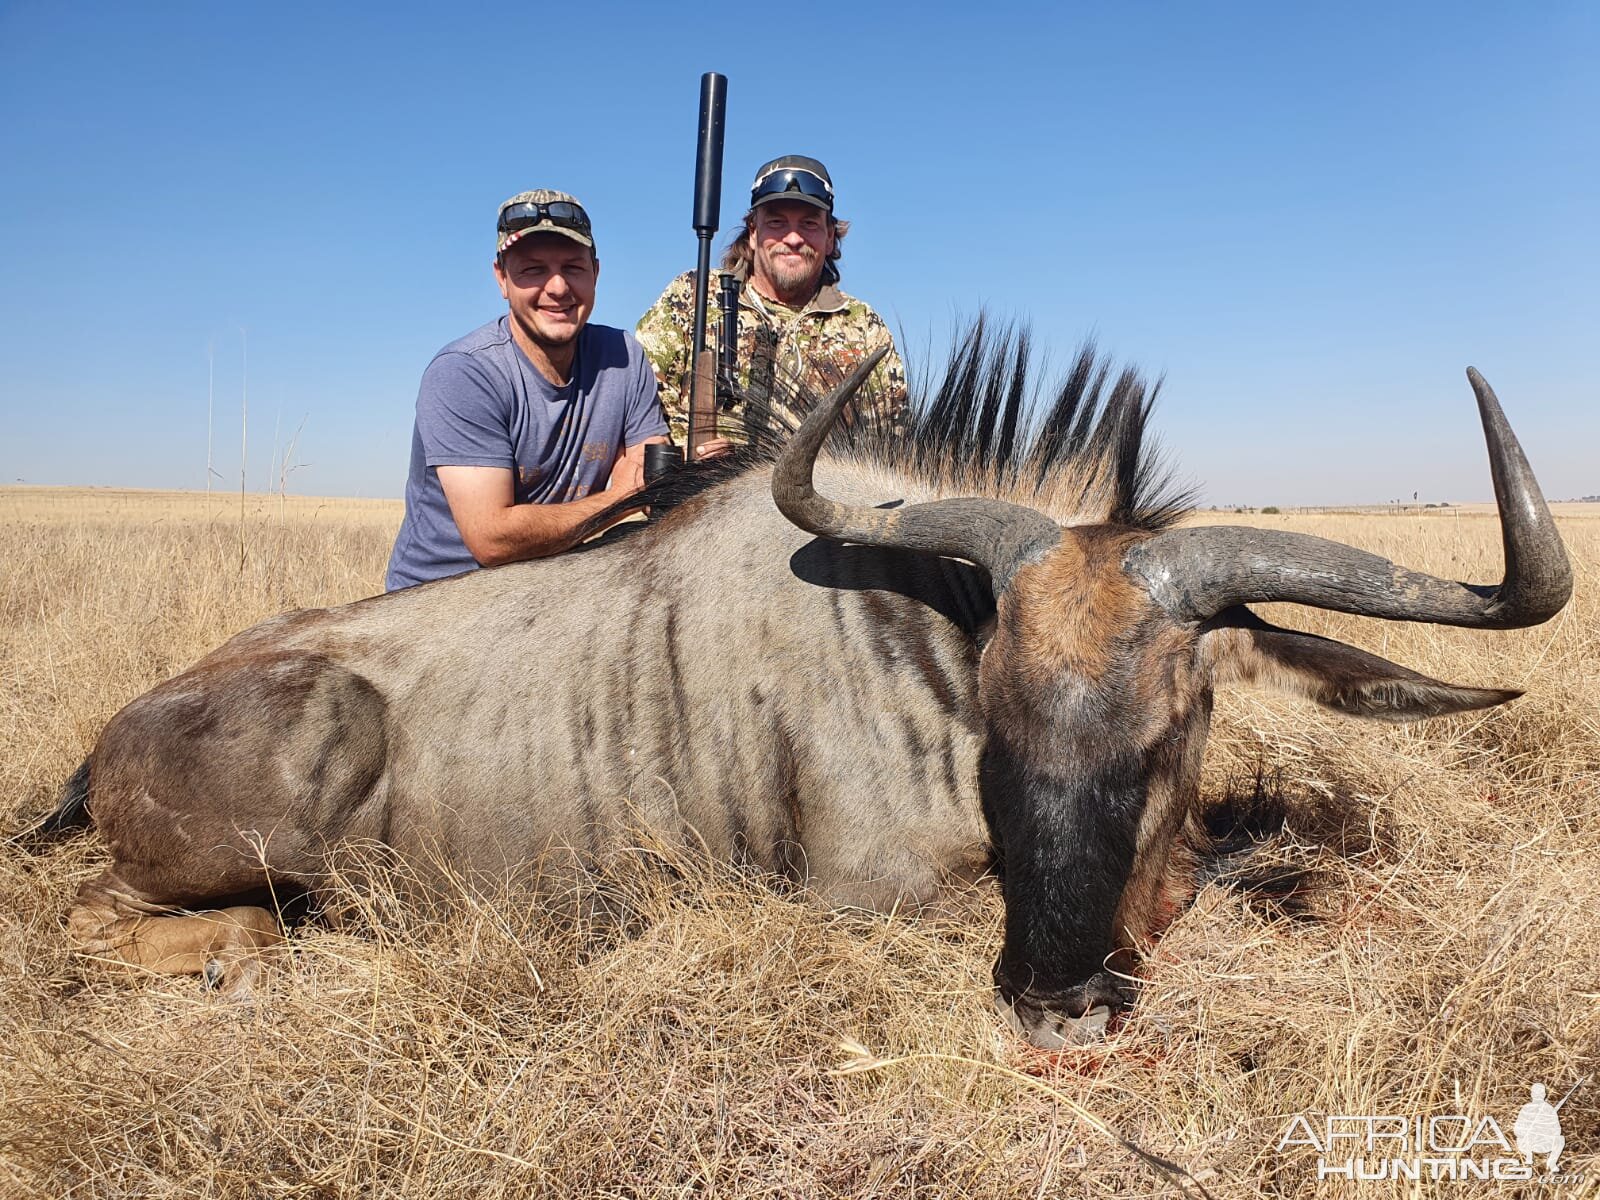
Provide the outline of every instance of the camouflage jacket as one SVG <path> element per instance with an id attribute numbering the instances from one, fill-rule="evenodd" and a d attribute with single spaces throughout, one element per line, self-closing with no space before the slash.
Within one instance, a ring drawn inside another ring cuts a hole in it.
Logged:
<path id="1" fill-rule="evenodd" d="M 746 284 L 740 291 L 737 355 L 737 384 L 749 397 L 770 403 L 779 419 L 792 427 L 802 415 L 797 397 L 818 398 L 833 389 L 864 357 L 884 345 L 890 350 L 863 390 L 862 411 L 896 431 L 905 427 L 906 391 L 904 368 L 887 325 L 867 304 L 842 292 L 836 285 L 824 285 L 803 310 L 796 312 L 763 297 Z M 686 445 L 692 352 L 694 272 L 676 277 L 638 323 L 636 333 L 660 383 L 660 397 L 677 443 Z M 718 434 L 737 442 L 747 441 L 743 402 L 718 410 Z M 722 321 L 717 302 L 719 277 L 727 272 L 715 271 L 709 285 L 706 347 L 717 350 Z"/>

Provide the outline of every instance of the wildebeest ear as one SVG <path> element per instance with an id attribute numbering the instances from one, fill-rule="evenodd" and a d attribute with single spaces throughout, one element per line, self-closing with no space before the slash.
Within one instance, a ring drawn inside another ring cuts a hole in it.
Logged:
<path id="1" fill-rule="evenodd" d="M 1523 694 L 1520 690 L 1463 687 L 1436 680 L 1339 641 L 1273 626 L 1240 605 L 1220 613 L 1202 627 L 1201 655 L 1211 668 L 1213 683 L 1243 682 L 1260 684 L 1299 694 L 1348 715 L 1399 722 L 1439 716 L 1502 704 Z"/>

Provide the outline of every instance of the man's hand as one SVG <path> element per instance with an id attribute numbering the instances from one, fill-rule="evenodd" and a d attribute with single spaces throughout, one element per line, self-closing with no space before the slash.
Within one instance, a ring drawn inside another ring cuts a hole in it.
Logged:
<path id="1" fill-rule="evenodd" d="M 641 444 L 637 458 L 630 450 L 619 456 L 611 471 L 605 493 L 614 500 L 619 499 L 628 494 L 641 490 L 644 484 L 644 473 L 643 450 Z"/>
<path id="2" fill-rule="evenodd" d="M 731 440 L 719 437 L 710 439 L 701 443 L 695 456 L 696 460 L 712 459 L 726 455 L 733 450 L 734 444 Z"/>

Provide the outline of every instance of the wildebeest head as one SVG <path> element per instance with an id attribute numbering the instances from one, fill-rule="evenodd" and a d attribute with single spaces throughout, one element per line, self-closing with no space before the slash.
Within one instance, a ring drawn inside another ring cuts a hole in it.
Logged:
<path id="1" fill-rule="evenodd" d="M 1447 685 L 1340 642 L 1270 626 L 1243 605 L 1277 600 L 1389 619 L 1498 629 L 1538 624 L 1559 611 L 1570 595 L 1570 566 L 1534 477 L 1490 387 L 1469 369 L 1485 429 L 1504 537 L 1506 572 L 1499 587 L 1454 583 L 1398 567 L 1372 554 L 1303 534 L 1228 526 L 1172 527 L 1178 511 L 1136 513 L 1133 494 L 1147 465 L 1138 445 L 1148 404 L 1135 377 L 1124 375 L 1098 424 L 1090 425 L 1093 400 L 1064 428 L 1079 444 L 1068 479 L 1033 477 L 1034 487 L 1072 488 L 1097 502 L 1078 507 L 1100 518 L 1063 526 L 1034 507 L 991 497 L 944 499 L 898 508 L 854 508 L 819 496 L 812 485 L 814 462 L 836 418 L 877 362 L 874 356 L 807 418 L 776 464 L 772 492 L 779 509 L 800 528 L 827 538 L 964 559 L 988 569 L 997 615 L 981 659 L 979 695 L 987 730 L 980 787 L 1001 864 L 1006 913 L 1004 942 L 994 971 L 999 1009 L 1031 1042 L 1049 1048 L 1075 1040 L 1126 1003 L 1133 949 L 1156 925 L 1169 857 L 1197 790 L 1214 684 L 1243 680 L 1277 684 L 1351 715 L 1402 721 L 1501 704 L 1520 692 Z"/>

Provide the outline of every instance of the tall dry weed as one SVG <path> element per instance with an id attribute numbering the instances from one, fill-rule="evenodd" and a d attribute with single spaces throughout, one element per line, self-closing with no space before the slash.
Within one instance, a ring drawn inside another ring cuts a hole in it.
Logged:
<path id="1" fill-rule="evenodd" d="M 1359 724 L 1258 692 L 1222 696 L 1205 775 L 1235 876 L 1278 881 L 1264 891 L 1213 881 L 1149 954 L 1138 1008 L 1105 1045 L 1048 1057 L 1022 1048 L 991 1014 L 989 973 L 1001 916 L 995 896 L 976 890 L 942 921 L 832 913 L 720 865 L 679 861 L 616 876 L 629 936 L 604 937 L 466 888 L 446 911 L 418 911 L 385 886 L 336 889 L 343 921 L 302 927 L 256 1004 L 240 1007 L 170 977 L 127 984 L 68 953 L 59 922 L 75 886 L 104 860 L 92 835 L 34 857 L 0 850 L 0 1196 L 145 1197 L 901 1196 L 992 1197 L 1172 1194 L 1384 1196 L 1515 1185 L 1317 1182 L 1314 1151 L 1276 1148 L 1294 1113 L 1489 1114 L 1508 1130 L 1534 1080 L 1556 1095 L 1589 1076 L 1562 1111 L 1568 1172 L 1600 1173 L 1600 900 L 1598 520 L 1564 521 L 1579 580 L 1570 609 L 1542 629 L 1495 634 L 1381 623 L 1295 609 L 1268 614 L 1284 623 L 1343 638 L 1452 681 L 1526 687 L 1529 695 L 1504 709 L 1408 727 Z M 288 607 L 337 603 L 377 591 L 399 509 L 255 513 L 239 570 L 237 507 L 219 521 L 152 501 L 109 514 L 62 496 L 51 513 L 0 492 L 0 823 L 14 829 L 41 812 L 116 708 L 249 624 Z M 1260 520 L 1348 541 L 1454 578 L 1496 577 L 1499 535 L 1492 519 L 1304 516 Z M 1118 1137 L 1183 1167 L 1197 1182 L 1180 1182 L 1127 1151 Z"/>

